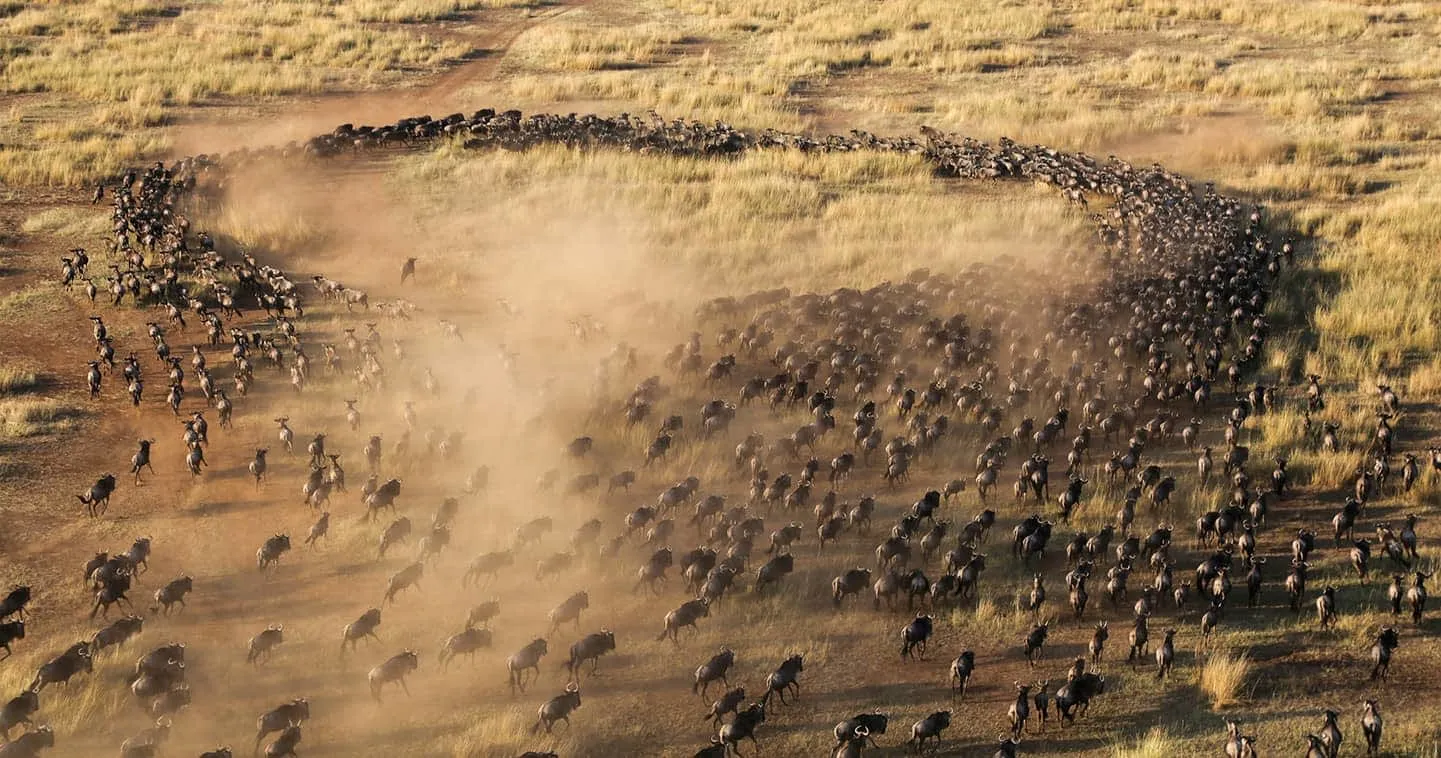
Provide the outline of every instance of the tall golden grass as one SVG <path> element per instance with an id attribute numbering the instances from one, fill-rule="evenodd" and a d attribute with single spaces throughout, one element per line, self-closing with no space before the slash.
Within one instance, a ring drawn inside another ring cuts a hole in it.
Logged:
<path id="1" fill-rule="evenodd" d="M 1220 710 L 1237 702 L 1251 669 L 1250 657 L 1244 652 L 1223 651 L 1210 654 L 1202 665 L 1198 675 L 1200 689 L 1209 700 L 1213 710 Z"/>

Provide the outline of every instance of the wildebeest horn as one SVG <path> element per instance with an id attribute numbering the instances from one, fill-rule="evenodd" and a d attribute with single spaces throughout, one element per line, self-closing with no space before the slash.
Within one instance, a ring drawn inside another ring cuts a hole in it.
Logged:
<path id="1" fill-rule="evenodd" d="M 578 685 L 574 683 L 566 684 L 566 692 L 574 693 L 578 692 Z"/>

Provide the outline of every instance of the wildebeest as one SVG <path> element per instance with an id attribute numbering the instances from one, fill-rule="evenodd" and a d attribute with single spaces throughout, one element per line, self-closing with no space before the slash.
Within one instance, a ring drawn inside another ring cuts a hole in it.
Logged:
<path id="1" fill-rule="evenodd" d="M 407 675 L 418 668 L 418 656 L 413 650 L 404 650 L 369 671 L 367 676 L 371 695 L 377 702 L 381 702 L 381 692 L 384 685 L 393 682 L 399 683 L 406 695 L 410 695 L 405 679 Z"/>
<path id="2" fill-rule="evenodd" d="M 1069 680 L 1057 691 L 1055 699 L 1057 710 L 1063 722 L 1074 723 L 1076 717 L 1086 712 L 1092 699 L 1105 692 L 1105 678 L 1096 672 L 1085 672 Z"/>
<path id="3" fill-rule="evenodd" d="M 926 647 L 933 630 L 933 616 L 918 613 L 914 620 L 907 624 L 902 630 L 902 640 L 901 655 L 905 658 L 911 658 L 914 651 L 918 651 L 920 659 L 924 659 Z"/>
<path id="4" fill-rule="evenodd" d="M 89 642 L 79 642 L 63 653 L 51 659 L 40 667 L 37 674 L 27 688 L 38 693 L 49 684 L 66 684 L 75 674 L 93 672 L 93 662 L 89 652 Z"/>
<path id="5" fill-rule="evenodd" d="M 266 539 L 256 554 L 258 569 L 262 571 L 273 564 L 278 563 L 284 553 L 289 551 L 291 547 L 290 539 L 287 534 L 276 534 Z"/>
<path id="6" fill-rule="evenodd" d="M 578 681 L 581 665 L 586 661 L 590 661 L 592 665 L 591 670 L 593 674 L 598 666 L 598 660 L 602 655 L 615 650 L 615 636 L 613 632 L 604 629 L 598 632 L 590 634 L 573 644 L 570 649 L 570 656 L 564 665 L 572 681 Z"/>
<path id="7" fill-rule="evenodd" d="M 970 650 L 963 650 L 951 664 L 949 676 L 953 696 L 959 699 L 963 698 L 971 676 L 975 669 L 975 653 Z"/>
<path id="8" fill-rule="evenodd" d="M 1373 666 L 1370 676 L 1372 680 L 1379 679 L 1384 682 L 1387 678 L 1392 657 L 1394 652 L 1399 646 L 1399 635 L 1393 627 L 1383 627 L 1378 633 L 1371 650 L 1371 655 Z"/>
<path id="9" fill-rule="evenodd" d="M 492 577 L 505 567 L 513 565 L 514 561 L 513 551 L 507 550 L 480 554 L 469 565 L 462 579 L 462 584 L 466 587 L 478 582 L 481 577 Z"/>
<path id="10" fill-rule="evenodd" d="M 553 529 L 553 520 L 549 517 L 539 517 L 523 524 L 515 530 L 514 539 L 516 549 L 536 542 Z"/>
<path id="11" fill-rule="evenodd" d="M 54 747 L 55 743 L 54 732 L 50 726 L 46 725 L 22 735 L 15 740 L 0 746 L 0 758 L 38 758 L 42 750 Z"/>
<path id="12" fill-rule="evenodd" d="M 578 631 L 582 612 L 589 608 L 589 593 L 583 590 L 575 593 L 568 597 L 548 613 L 548 619 L 550 623 L 550 633 L 556 632 L 564 622 L 574 622 Z"/>
<path id="13" fill-rule="evenodd" d="M 727 647 L 722 647 L 719 652 L 697 668 L 694 675 L 693 692 L 704 698 L 710 683 L 720 680 L 726 687 L 730 687 L 727 674 L 735 661 L 735 652 Z"/>
<path id="14" fill-rule="evenodd" d="M 571 683 L 566 686 L 565 692 L 553 698 L 541 706 L 539 710 L 537 723 L 531 729 L 532 734 L 538 733 L 543 726 L 546 732 L 550 734 L 556 721 L 564 721 L 569 728 L 569 715 L 581 706 L 581 700 L 578 685 Z"/>
<path id="15" fill-rule="evenodd" d="M 527 671 L 533 670 L 537 678 L 539 674 L 539 660 L 548 653 L 547 640 L 537 638 L 528 644 L 516 653 L 507 658 L 507 667 L 509 674 L 509 682 L 513 695 L 517 690 L 524 692 Z"/>
<path id="16" fill-rule="evenodd" d="M 89 516 L 96 517 L 103 515 L 108 510 L 109 500 L 116 488 L 117 480 L 115 474 L 107 473 L 99 478 L 90 488 L 86 494 L 78 495 L 77 498 L 85 505 Z M 139 484 L 139 465 L 135 467 L 136 483 Z M 148 445 L 146 459 L 145 465 L 148 465 Z"/>
<path id="17" fill-rule="evenodd" d="M 392 603 L 397 595 L 404 590 L 413 587 L 419 588 L 419 584 L 424 572 L 424 563 L 418 561 L 401 569 L 390 577 L 384 597 L 384 603 Z"/>
<path id="18" fill-rule="evenodd" d="M 804 670 L 803 653 L 790 656 L 780 664 L 777 668 L 767 679 L 767 690 L 761 701 L 762 706 L 768 706 L 769 697 L 773 694 L 779 694 L 781 704 L 787 704 L 786 695 L 788 691 L 793 692 L 794 696 L 798 697 L 800 692 L 799 675 Z"/>
<path id="19" fill-rule="evenodd" d="M 744 687 L 737 687 L 728 691 L 712 704 L 711 708 L 702 719 L 711 721 L 716 726 L 722 724 L 724 715 L 736 713 L 739 706 L 746 698 L 746 692 Z"/>
<path id="20" fill-rule="evenodd" d="M 1036 659 L 1040 656 L 1048 635 L 1049 627 L 1049 622 L 1044 622 L 1032 626 L 1024 641 L 1024 652 L 1029 664 L 1034 667 Z"/>
<path id="21" fill-rule="evenodd" d="M 412 530 L 412 524 L 409 518 L 402 516 L 388 525 L 382 533 L 378 550 L 377 559 L 383 559 L 390 547 L 407 540 Z"/>
<path id="22" fill-rule="evenodd" d="M 26 607 L 30 601 L 32 592 L 29 586 L 21 585 L 13 588 L 0 602 L 0 621 L 12 616 L 19 616 L 23 618 L 26 612 Z"/>
<path id="23" fill-rule="evenodd" d="M 282 704 L 260 716 L 257 720 L 257 734 L 254 748 L 258 750 L 263 739 L 271 733 L 283 731 L 288 727 L 297 726 L 309 719 L 311 714 L 307 698 L 298 698 Z"/>
<path id="24" fill-rule="evenodd" d="M 0 741 L 9 742 L 11 730 L 18 726 L 31 724 L 31 718 L 40 708 L 39 694 L 31 690 L 25 690 L 15 697 L 7 701 L 4 706 L 0 708 Z"/>
<path id="25" fill-rule="evenodd" d="M 860 592 L 871 585 L 872 571 L 867 568 L 859 567 L 848 571 L 832 580 L 833 605 L 839 608 L 844 597 L 849 596 L 858 596 Z"/>
<path id="26" fill-rule="evenodd" d="M 283 625 L 272 625 L 251 638 L 249 642 L 247 656 L 247 663 L 258 663 L 262 657 L 267 658 L 273 650 L 283 642 Z"/>
<path id="27" fill-rule="evenodd" d="M 1008 710 L 1008 719 L 1011 725 L 1011 732 L 1013 737 L 1020 737 L 1030 716 L 1030 691 L 1033 686 L 1015 682 L 1016 695 L 1012 704 Z"/>
<path id="28" fill-rule="evenodd" d="M 345 652 L 348 644 L 352 651 L 360 640 L 367 637 L 380 641 L 374 630 L 381 624 L 381 611 L 377 608 L 370 608 L 359 617 L 356 621 L 346 625 L 343 631 L 341 647 L 341 654 Z"/>
<path id="29" fill-rule="evenodd" d="M 439 662 L 443 671 L 447 669 L 449 661 L 462 654 L 466 655 L 473 660 L 476 652 L 482 649 L 491 647 L 492 635 L 489 630 L 472 628 L 468 627 L 460 633 L 450 636 L 446 641 L 439 654 Z"/>
<path id="30" fill-rule="evenodd" d="M 931 714 L 913 724 L 909 744 L 913 744 L 918 752 L 924 751 L 927 741 L 934 739 L 938 749 L 942 741 L 942 732 L 950 726 L 951 720 L 951 711 L 939 711 Z"/>
<path id="31" fill-rule="evenodd" d="M 193 579 L 188 576 L 182 576 L 169 582 L 154 593 L 154 599 L 168 616 L 173 606 L 179 604 L 182 610 L 186 607 L 185 596 L 193 590 Z"/>
<path id="32" fill-rule="evenodd" d="M 279 737 L 265 747 L 264 754 L 265 758 L 292 758 L 296 756 L 295 748 L 301 740 L 302 732 L 300 725 L 291 725 L 282 729 Z"/>
<path id="33" fill-rule="evenodd" d="M 1372 755 L 1378 752 L 1382 738 L 1384 725 L 1378 701 L 1373 700 L 1366 700 L 1363 706 L 1362 728 L 1367 747 L 1367 755 Z"/>
<path id="34" fill-rule="evenodd" d="M 474 606 L 468 611 L 465 624 L 467 628 L 478 626 L 488 628 L 490 622 L 500 614 L 500 603 L 498 599 L 491 599 L 480 603 Z"/>
<path id="35" fill-rule="evenodd" d="M 755 737 L 756 729 L 766 720 L 765 705 L 763 700 L 759 703 L 753 703 L 745 709 L 737 712 L 732 722 L 721 727 L 719 737 L 723 745 L 739 754 L 739 743 L 747 738 L 760 749 Z"/>
<path id="36" fill-rule="evenodd" d="M 705 599 L 694 599 L 685 602 L 665 615 L 663 631 L 657 636 L 656 641 L 660 641 L 669 637 L 675 644 L 679 646 L 679 631 L 683 628 L 690 628 L 693 633 L 699 633 L 695 623 L 701 618 L 708 617 L 710 612 L 710 602 Z"/>
<path id="37" fill-rule="evenodd" d="M 0 623 L 0 648 L 4 649 L 6 659 L 12 654 L 11 643 L 25 637 L 25 622 L 22 620 L 15 620 L 15 621 Z"/>
<path id="38" fill-rule="evenodd" d="M 883 735 L 887 732 L 889 718 L 886 714 L 875 712 L 858 714 L 838 723 L 833 731 L 837 743 L 832 750 L 838 750 L 847 743 L 858 737 L 871 745 L 875 745 L 874 736 Z"/>

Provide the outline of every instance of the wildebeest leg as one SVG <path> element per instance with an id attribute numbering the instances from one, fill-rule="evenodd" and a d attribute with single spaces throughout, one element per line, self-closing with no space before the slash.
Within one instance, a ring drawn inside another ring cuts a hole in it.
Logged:
<path id="1" fill-rule="evenodd" d="M 410 696 L 411 694 L 408 689 L 408 686 L 404 678 L 400 678 L 399 682 L 403 690 L 407 696 Z"/>

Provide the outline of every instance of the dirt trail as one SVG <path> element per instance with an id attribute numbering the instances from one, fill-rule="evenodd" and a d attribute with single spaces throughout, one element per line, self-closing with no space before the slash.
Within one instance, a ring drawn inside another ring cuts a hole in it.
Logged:
<path id="1" fill-rule="evenodd" d="M 596 0 L 555 0 L 538 8 L 489 12 L 454 26 L 433 25 L 431 31 L 466 42 L 474 53 L 448 70 L 408 88 L 365 91 L 346 91 L 306 97 L 286 98 L 282 103 L 235 109 L 228 108 L 197 123 L 181 125 L 172 131 L 172 151 L 177 155 L 260 147 L 303 139 L 328 130 L 341 123 L 384 123 L 423 113 L 442 115 L 459 110 L 472 111 L 484 105 L 461 100 L 459 96 L 476 84 L 495 80 L 512 45 L 523 34 L 591 4 Z"/>

